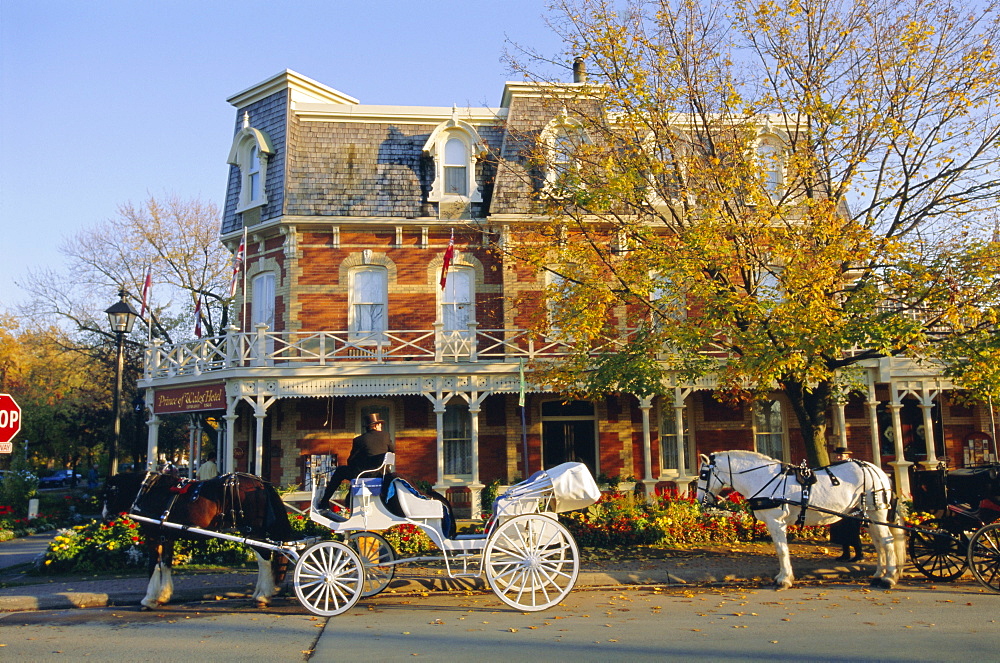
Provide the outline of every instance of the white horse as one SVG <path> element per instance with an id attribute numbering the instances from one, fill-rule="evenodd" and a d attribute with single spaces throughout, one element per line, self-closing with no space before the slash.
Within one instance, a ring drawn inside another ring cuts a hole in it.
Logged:
<path id="1" fill-rule="evenodd" d="M 870 522 L 868 530 L 877 552 L 878 565 L 871 581 L 872 586 L 891 588 L 896 584 L 904 554 L 904 536 L 900 530 L 880 523 L 887 523 L 892 491 L 888 476 L 879 468 L 867 462 L 852 460 L 813 470 L 814 483 L 805 485 L 798 478 L 794 468 L 756 452 L 736 450 L 716 453 L 709 457 L 703 455 L 697 487 L 697 496 L 700 503 L 709 506 L 714 504 L 720 491 L 729 486 L 748 499 L 755 516 L 766 523 L 779 561 L 779 574 L 774 578 L 778 590 L 791 587 L 794 580 L 787 541 L 787 525 L 795 523 L 802 513 L 803 496 L 807 495 L 807 507 L 804 517 L 804 525 L 830 524 L 845 514 L 860 510 Z"/>

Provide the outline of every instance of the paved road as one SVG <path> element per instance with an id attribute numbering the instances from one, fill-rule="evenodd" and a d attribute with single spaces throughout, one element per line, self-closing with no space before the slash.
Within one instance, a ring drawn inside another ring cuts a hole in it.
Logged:
<path id="1" fill-rule="evenodd" d="M 813 583 L 782 592 L 766 589 L 735 590 L 703 588 L 575 590 L 562 605 L 542 613 L 523 613 L 507 608 L 489 593 L 384 594 L 361 602 L 353 611 L 327 620 L 311 616 L 290 599 L 262 612 L 245 601 L 218 601 L 176 605 L 160 611 L 141 612 L 129 607 L 0 614 L 0 655 L 6 660 L 64 660 L 71 657 L 97 661 L 187 661 L 194 660 L 291 661 L 455 659 L 474 661 L 720 660 L 727 658 L 749 661 L 997 661 L 1000 598 L 966 582 L 953 587 L 906 586 L 892 592 L 874 591 L 851 583 Z"/>
<path id="2" fill-rule="evenodd" d="M 57 535 L 55 531 L 23 537 L 0 543 L 0 571 L 18 565 L 31 563 L 46 550 L 52 538 Z"/>

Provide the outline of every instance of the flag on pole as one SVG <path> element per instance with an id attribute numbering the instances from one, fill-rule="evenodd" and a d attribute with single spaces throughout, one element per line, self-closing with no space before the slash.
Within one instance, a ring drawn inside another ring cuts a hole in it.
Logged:
<path id="1" fill-rule="evenodd" d="M 195 324 L 194 333 L 197 338 L 201 338 L 203 335 L 203 329 L 202 325 L 203 319 L 203 295 L 199 294 L 196 304 L 195 311 Z"/>
<path id="2" fill-rule="evenodd" d="M 455 248 L 454 247 L 454 232 L 452 228 L 451 233 L 451 237 L 447 248 L 444 254 L 440 282 L 441 289 L 446 288 L 447 276 L 448 271 L 454 259 Z"/>
<path id="3" fill-rule="evenodd" d="M 244 231 L 244 235 L 234 257 L 234 262 L 229 297 L 231 298 L 235 296 L 239 275 L 243 264 L 245 253 L 246 234 Z"/>
<path id="4" fill-rule="evenodd" d="M 142 292 L 142 300 L 140 318 L 145 318 L 149 303 L 149 298 L 151 290 L 151 264 L 147 271 L 144 282 Z"/>

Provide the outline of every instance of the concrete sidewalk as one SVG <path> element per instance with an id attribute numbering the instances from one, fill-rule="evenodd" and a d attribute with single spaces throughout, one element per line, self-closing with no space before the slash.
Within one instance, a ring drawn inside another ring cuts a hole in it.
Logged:
<path id="1" fill-rule="evenodd" d="M 634 551 L 586 552 L 582 559 L 577 587 L 632 585 L 690 585 L 754 583 L 766 584 L 777 571 L 777 563 L 770 544 L 747 544 L 735 550 L 722 547 L 687 550 L 644 551 L 656 556 L 635 560 Z M 50 577 L 29 575 L 30 567 L 13 566 L 0 571 L 0 612 L 116 606 L 137 606 L 145 594 L 147 579 L 143 577 Z M 248 599 L 257 577 L 255 571 L 220 573 L 174 573 L 174 603 L 207 600 Z M 834 560 L 833 549 L 816 544 L 793 544 L 793 566 L 798 580 L 851 579 L 864 584 L 874 569 L 874 555 L 869 551 L 866 563 L 846 564 Z M 385 591 L 399 593 L 468 590 L 489 590 L 484 578 L 448 578 L 443 569 L 422 565 L 397 567 L 396 577 Z M 282 595 L 295 597 L 289 579 L 282 588 Z M 4 559 L 4 551 L 12 542 L 0 543 L 0 560 Z M 30 541 L 18 546 L 27 556 Z"/>

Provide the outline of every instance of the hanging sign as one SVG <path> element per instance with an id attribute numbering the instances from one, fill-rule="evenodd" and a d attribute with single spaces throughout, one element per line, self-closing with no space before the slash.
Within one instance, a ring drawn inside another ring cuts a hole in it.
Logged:
<path id="1" fill-rule="evenodd" d="M 157 390 L 155 396 L 153 410 L 155 414 L 181 413 L 202 411 L 226 409 L 225 385 L 221 383 L 216 384 Z"/>

